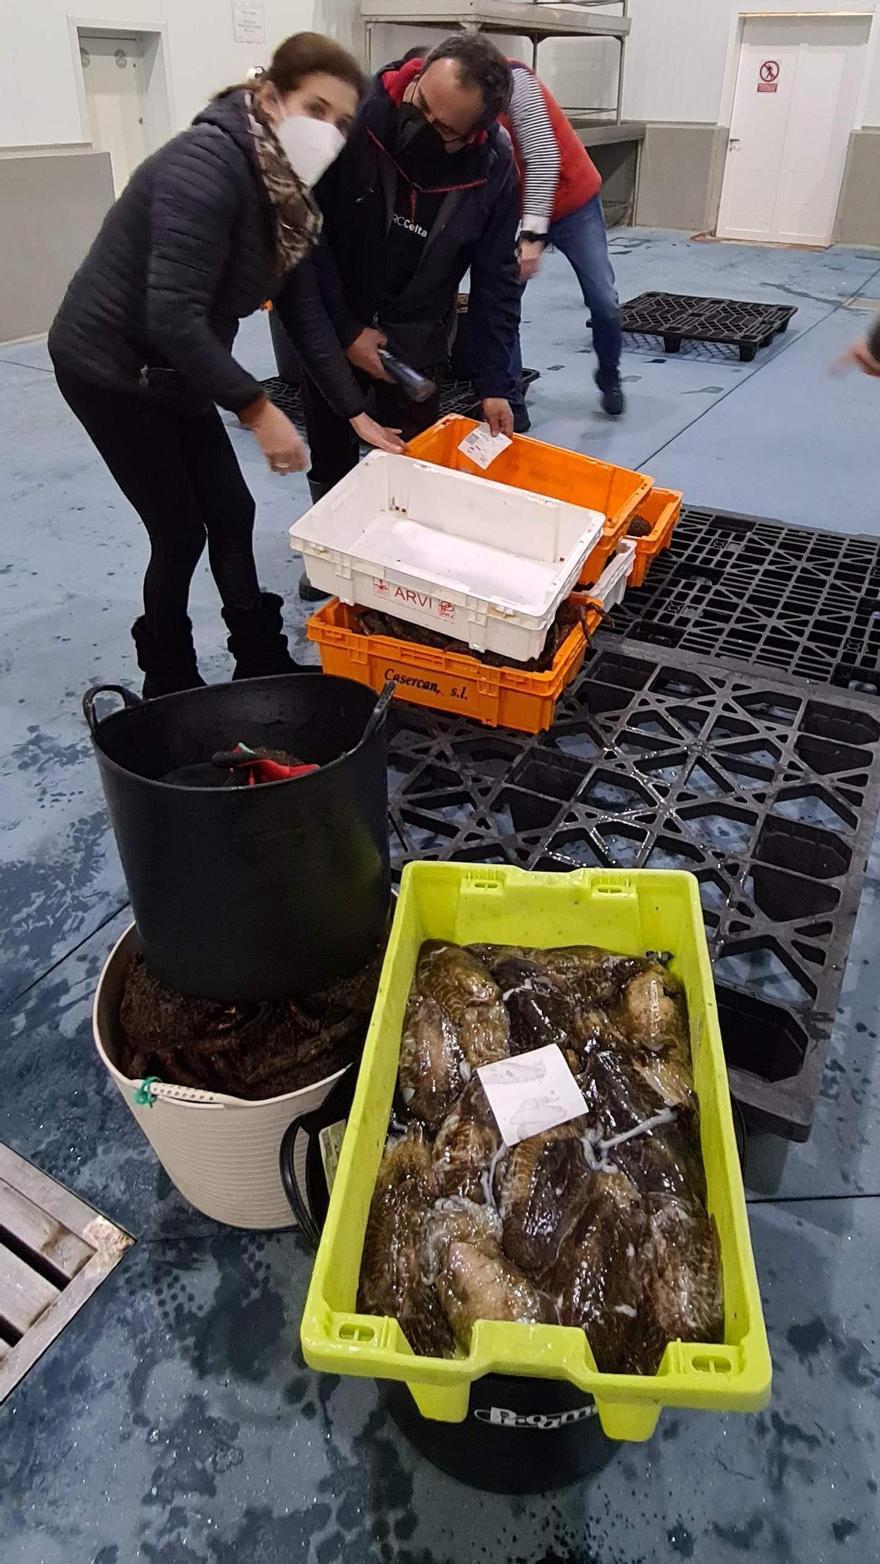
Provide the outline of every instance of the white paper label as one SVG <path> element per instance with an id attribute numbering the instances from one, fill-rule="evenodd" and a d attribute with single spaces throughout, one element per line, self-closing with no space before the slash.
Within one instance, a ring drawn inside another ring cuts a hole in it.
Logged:
<path id="1" fill-rule="evenodd" d="M 512 444 L 511 439 L 503 434 L 492 436 L 487 425 L 483 423 L 463 439 L 458 448 L 472 462 L 484 470 L 506 449 Z"/>
<path id="2" fill-rule="evenodd" d="M 338 1166 L 339 1155 L 345 1131 L 347 1120 L 342 1120 L 322 1129 L 319 1134 L 319 1145 L 328 1193 L 332 1190 Z"/>
<path id="3" fill-rule="evenodd" d="M 266 39 L 263 0 L 232 0 L 233 34 L 235 42 L 241 44 L 264 44 Z"/>
<path id="4" fill-rule="evenodd" d="M 586 1112 L 586 1102 L 558 1044 L 552 1044 L 529 1052 L 494 1062 L 479 1069 L 478 1074 L 505 1144 L 509 1146 L 578 1117 Z"/>

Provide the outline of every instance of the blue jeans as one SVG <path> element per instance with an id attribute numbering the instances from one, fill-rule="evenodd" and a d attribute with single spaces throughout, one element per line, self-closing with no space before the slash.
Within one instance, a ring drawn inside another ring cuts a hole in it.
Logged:
<path id="1" fill-rule="evenodd" d="M 604 377 L 613 377 L 618 373 L 622 344 L 619 301 L 608 250 L 607 236 L 601 199 L 599 194 L 568 216 L 551 223 L 546 240 L 568 259 L 579 281 L 584 302 L 590 312 L 594 350 L 598 360 L 600 386 Z M 520 340 L 517 332 L 511 356 L 511 376 L 518 385 L 522 371 Z"/>

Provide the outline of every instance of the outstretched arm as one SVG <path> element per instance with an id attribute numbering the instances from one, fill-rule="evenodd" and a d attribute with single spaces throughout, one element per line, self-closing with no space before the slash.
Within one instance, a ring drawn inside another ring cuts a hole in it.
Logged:
<path id="1" fill-rule="evenodd" d="M 306 258 L 291 273 L 275 302 L 280 318 L 301 358 L 306 372 L 333 410 L 349 420 L 361 440 L 372 447 L 393 453 L 401 453 L 404 447 L 397 431 L 385 429 L 367 414 L 365 398 L 327 313 L 311 258 Z"/>
<path id="2" fill-rule="evenodd" d="M 274 302 L 280 319 L 302 360 L 305 369 L 325 399 L 336 412 L 347 418 L 358 416 L 365 408 L 364 396 L 352 372 L 341 343 L 327 312 L 311 256 L 307 257 L 291 272 Z"/>
<path id="3" fill-rule="evenodd" d="M 520 199 L 518 179 L 512 159 L 484 229 L 472 253 L 470 271 L 471 280 L 469 309 L 474 341 L 480 344 L 479 361 L 475 369 L 475 384 L 493 432 L 512 433 L 512 416 L 508 405 L 515 392 L 510 369 L 512 351 L 520 320 L 521 289 L 516 249 L 516 238 L 519 221 Z"/>
<path id="4" fill-rule="evenodd" d="M 523 240 L 521 247 L 520 280 L 526 283 L 538 271 L 552 214 L 561 166 L 560 154 L 547 105 L 538 80 L 529 70 L 514 68 L 512 97 L 509 112 L 510 123 L 517 143 L 524 171 L 522 232 L 538 237 Z"/>

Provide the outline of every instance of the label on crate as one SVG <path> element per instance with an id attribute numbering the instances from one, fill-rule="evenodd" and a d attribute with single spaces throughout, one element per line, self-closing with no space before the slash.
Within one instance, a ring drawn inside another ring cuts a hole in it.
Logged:
<path id="1" fill-rule="evenodd" d="M 555 1043 L 522 1054 L 500 1060 L 479 1068 L 478 1074 L 504 1142 L 508 1147 L 587 1113 L 586 1102 L 560 1048 Z"/>
<path id="2" fill-rule="evenodd" d="M 473 1416 L 479 1421 L 500 1427 L 537 1429 L 543 1431 L 552 1431 L 585 1421 L 597 1414 L 596 1406 L 592 1404 L 581 1407 L 574 1408 L 556 1413 L 542 1413 L 528 1414 L 518 1413 L 511 1409 L 494 1406 L 474 1409 Z"/>
<path id="3" fill-rule="evenodd" d="M 467 706 L 470 699 L 468 686 L 441 674 L 434 678 L 411 673 L 408 669 L 391 665 L 384 670 L 384 682 L 392 680 L 404 690 L 409 690 L 435 696 L 444 700 L 455 701 Z M 430 670 L 425 670 L 427 676 Z"/>
<path id="4" fill-rule="evenodd" d="M 332 1190 L 338 1166 L 339 1154 L 346 1127 L 347 1120 L 340 1120 L 333 1124 L 325 1127 L 319 1132 L 319 1146 L 328 1193 Z"/>
<path id="5" fill-rule="evenodd" d="M 466 457 L 483 470 L 487 469 L 512 443 L 510 438 L 502 434 L 492 436 L 487 424 L 483 423 L 464 438 L 458 448 Z"/>
<path id="6" fill-rule="evenodd" d="M 431 594 L 373 578 L 373 595 L 391 608 L 411 607 L 444 622 L 451 620 L 455 612 L 455 604 L 447 600 L 438 599 Z"/>

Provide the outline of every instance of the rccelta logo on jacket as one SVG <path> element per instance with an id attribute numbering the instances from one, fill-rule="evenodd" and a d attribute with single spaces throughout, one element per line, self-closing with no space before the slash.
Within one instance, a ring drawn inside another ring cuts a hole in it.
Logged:
<path id="1" fill-rule="evenodd" d="M 401 213 L 393 213 L 392 221 L 395 225 L 404 229 L 423 239 L 428 238 L 428 230 L 416 222 L 406 218 Z"/>

